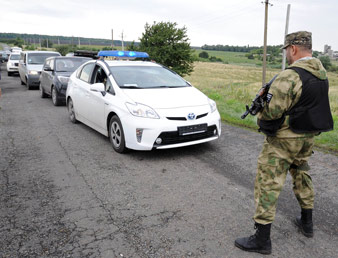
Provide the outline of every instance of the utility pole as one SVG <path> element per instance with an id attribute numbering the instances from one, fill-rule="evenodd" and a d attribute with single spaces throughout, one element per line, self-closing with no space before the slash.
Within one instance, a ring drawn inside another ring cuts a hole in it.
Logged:
<path id="1" fill-rule="evenodd" d="M 123 30 L 121 35 L 122 43 L 122 51 L 124 51 L 124 37 Z"/>
<path id="2" fill-rule="evenodd" d="M 286 21 L 285 32 L 285 36 L 289 33 L 288 32 L 289 23 L 290 11 L 290 4 L 288 4 L 287 11 Z M 285 70 L 286 62 L 286 49 L 283 49 L 283 53 L 282 66 L 282 70 Z M 284 36 L 284 40 L 285 38 Z"/>
<path id="3" fill-rule="evenodd" d="M 266 77 L 266 65 L 267 47 L 267 32 L 268 14 L 268 5 L 272 5 L 271 6 L 273 5 L 269 3 L 269 0 L 265 0 L 265 15 L 264 32 L 264 43 L 263 60 L 263 70 L 262 83 L 263 87 L 265 85 Z"/>
<path id="4" fill-rule="evenodd" d="M 112 50 L 114 50 L 114 46 L 113 37 L 113 28 L 111 31 L 112 38 L 112 42 L 111 46 Z"/>

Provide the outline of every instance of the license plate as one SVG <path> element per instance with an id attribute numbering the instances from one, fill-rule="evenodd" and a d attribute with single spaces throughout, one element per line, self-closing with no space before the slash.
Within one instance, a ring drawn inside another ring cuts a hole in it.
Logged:
<path id="1" fill-rule="evenodd" d="M 188 135 L 193 134 L 202 133 L 207 131 L 207 124 L 196 124 L 198 125 L 194 125 L 178 127 L 178 131 L 180 136 Z"/>

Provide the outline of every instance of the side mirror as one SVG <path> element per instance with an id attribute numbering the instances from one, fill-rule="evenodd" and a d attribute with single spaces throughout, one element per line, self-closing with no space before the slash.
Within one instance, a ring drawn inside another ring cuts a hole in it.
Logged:
<path id="1" fill-rule="evenodd" d="M 43 70 L 46 71 L 53 71 L 50 66 L 46 65 Z"/>
<path id="2" fill-rule="evenodd" d="M 105 91 L 105 87 L 103 83 L 94 83 L 96 84 L 92 84 L 90 87 L 91 92 L 92 91 L 101 92 L 103 96 L 104 96 L 106 92 Z"/>

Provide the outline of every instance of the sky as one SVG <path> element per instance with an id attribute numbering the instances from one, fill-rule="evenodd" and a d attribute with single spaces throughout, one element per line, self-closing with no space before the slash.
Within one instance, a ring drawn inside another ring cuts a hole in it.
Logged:
<path id="1" fill-rule="evenodd" d="M 114 40 L 121 40 L 122 32 L 126 41 L 138 41 L 144 31 L 145 23 L 152 24 L 156 22 L 177 22 L 177 28 L 186 27 L 191 46 L 214 45 L 262 46 L 264 41 L 264 21 L 265 9 L 264 0 L 144 0 L 28 0 L 0 0 L 0 32 L 37 34 L 111 39 L 111 30 L 114 29 Z M 287 7 L 290 3 L 290 16 L 288 33 L 302 30 L 312 31 L 313 49 L 322 52 L 325 44 L 329 45 L 334 51 L 338 51 L 338 0 L 269 0 L 268 17 L 268 26 L 267 41 L 268 45 L 278 45 L 283 44 L 286 25 Z"/>

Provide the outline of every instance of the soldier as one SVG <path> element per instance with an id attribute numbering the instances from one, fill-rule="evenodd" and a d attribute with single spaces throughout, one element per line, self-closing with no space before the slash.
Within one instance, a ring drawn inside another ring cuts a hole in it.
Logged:
<path id="1" fill-rule="evenodd" d="M 301 208 L 301 215 L 295 219 L 295 224 L 306 237 L 313 237 L 312 211 L 314 206 L 314 191 L 311 177 L 308 173 L 309 167 L 307 162 L 311 156 L 314 143 L 314 136 L 322 132 L 333 130 L 333 122 L 329 104 L 328 92 L 329 86 L 326 71 L 319 59 L 312 57 L 312 33 L 304 31 L 288 34 L 285 38 L 285 45 L 281 48 L 286 49 L 286 55 L 289 67 L 280 73 L 272 84 L 269 91 L 271 100 L 258 115 L 257 121 L 261 131 L 267 135 L 262 150 L 258 158 L 258 164 L 254 190 L 255 210 L 254 218 L 256 233 L 249 237 L 235 239 L 235 246 L 246 251 L 270 254 L 272 249 L 270 235 L 271 225 L 275 217 L 277 200 L 285 181 L 287 173 L 289 170 L 293 181 L 293 190 Z"/>

